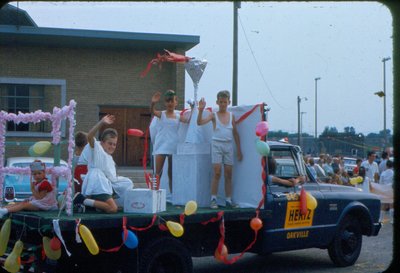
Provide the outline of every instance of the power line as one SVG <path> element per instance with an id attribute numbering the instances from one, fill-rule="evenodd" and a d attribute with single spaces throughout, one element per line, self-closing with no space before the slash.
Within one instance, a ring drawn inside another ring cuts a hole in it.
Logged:
<path id="1" fill-rule="evenodd" d="M 239 21 L 242 29 L 248 46 L 252 55 L 254 61 L 256 65 L 258 71 L 262 79 L 265 86 L 270 94 L 272 98 L 280 108 L 285 109 L 275 98 L 272 93 L 271 89 L 270 89 L 262 72 L 256 58 L 251 46 L 247 37 L 246 32 L 244 28 L 243 24 L 241 20 L 240 15 L 238 15 Z"/>

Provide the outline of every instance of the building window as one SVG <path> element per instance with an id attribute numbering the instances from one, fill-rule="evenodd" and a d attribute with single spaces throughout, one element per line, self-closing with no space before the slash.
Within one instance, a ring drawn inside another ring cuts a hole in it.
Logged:
<path id="1" fill-rule="evenodd" d="M 54 106 L 61 107 L 65 106 L 66 102 L 66 81 L 62 79 L 50 79 L 28 78 L 0 77 L 0 110 L 8 112 L 18 114 L 19 112 L 24 113 L 30 113 L 39 110 L 52 113 Z M 13 122 L 7 122 L 6 127 L 7 131 L 5 136 L 10 137 L 51 137 L 52 125 L 50 121 L 44 121 L 36 123 L 21 123 L 17 124 Z M 61 125 L 62 136 L 65 136 L 65 121 L 63 121 Z"/>

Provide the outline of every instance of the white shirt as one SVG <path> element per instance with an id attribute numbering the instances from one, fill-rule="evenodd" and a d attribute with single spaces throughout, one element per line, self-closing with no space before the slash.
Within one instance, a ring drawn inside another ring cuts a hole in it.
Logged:
<path id="1" fill-rule="evenodd" d="M 217 113 L 214 113 L 215 117 L 216 125 L 214 130 L 213 133 L 212 139 L 217 141 L 221 141 L 228 142 L 232 141 L 233 137 L 232 115 L 232 114 L 233 113 L 229 112 L 229 120 L 227 124 L 223 124 L 219 119 Z"/>
<path id="2" fill-rule="evenodd" d="M 388 169 L 387 169 L 381 173 L 380 177 L 379 184 L 384 185 L 392 185 L 393 182 L 394 172 L 392 168 Z"/>
<path id="3" fill-rule="evenodd" d="M 375 181 L 375 180 L 374 176 L 376 172 L 377 173 L 379 174 L 379 171 L 378 164 L 374 161 L 370 164 L 368 160 L 364 160 L 366 161 L 362 162 L 361 166 L 365 168 L 366 172 L 366 174 L 365 176 L 369 178 L 370 181 Z"/>
<path id="4" fill-rule="evenodd" d="M 380 174 L 387 169 L 386 168 L 387 159 L 384 159 L 380 162 L 379 167 L 379 172 Z"/>
<path id="5" fill-rule="evenodd" d="M 180 112 L 175 110 L 175 118 L 168 118 L 165 111 L 161 111 L 161 116 L 157 123 L 157 131 L 155 137 L 153 151 L 153 155 L 162 154 L 166 154 L 170 155 L 172 154 L 176 154 L 177 147 L 178 141 L 178 133 L 180 117 Z"/>

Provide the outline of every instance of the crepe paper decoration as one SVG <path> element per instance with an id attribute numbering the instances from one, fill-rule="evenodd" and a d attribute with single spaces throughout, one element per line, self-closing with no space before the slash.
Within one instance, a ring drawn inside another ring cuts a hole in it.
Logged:
<path id="1" fill-rule="evenodd" d="M 144 135 L 143 131 L 139 129 L 128 129 L 127 132 L 128 135 L 133 136 L 140 137 Z"/>
<path id="2" fill-rule="evenodd" d="M 141 78 L 145 77 L 151 69 L 151 66 L 155 64 L 159 64 L 158 65 L 161 70 L 161 66 L 162 62 L 167 62 L 184 63 L 188 62 L 191 58 L 186 56 L 174 53 L 164 49 L 165 53 L 161 55 L 162 54 L 157 53 L 157 57 L 151 60 L 148 64 L 146 68 L 140 75 Z"/>
<path id="3" fill-rule="evenodd" d="M 65 242 L 63 238 L 59 224 L 59 219 L 53 219 L 53 229 L 55 233 L 58 237 L 64 247 L 65 250 L 68 256 L 71 256 L 71 254 L 67 248 Z"/>
<path id="4" fill-rule="evenodd" d="M 307 199 L 306 192 L 304 188 L 305 187 L 302 187 L 300 193 L 300 212 L 302 215 L 306 215 L 308 211 L 307 208 Z"/>

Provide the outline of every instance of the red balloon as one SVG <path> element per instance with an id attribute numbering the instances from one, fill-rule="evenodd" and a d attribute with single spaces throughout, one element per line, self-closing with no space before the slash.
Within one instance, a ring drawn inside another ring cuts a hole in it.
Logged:
<path id="1" fill-rule="evenodd" d="M 55 236 L 50 240 L 50 248 L 55 251 L 60 249 L 61 247 L 61 243 L 59 239 Z"/>
<path id="2" fill-rule="evenodd" d="M 139 137 L 143 136 L 144 132 L 139 129 L 128 129 L 127 132 L 128 135 Z"/>
<path id="3" fill-rule="evenodd" d="M 214 257 L 219 261 L 223 261 L 223 260 L 222 256 L 223 257 L 227 258 L 228 254 L 228 252 L 227 248 L 225 244 L 222 245 L 221 253 L 218 252 L 218 247 L 215 251 Z"/>
<path id="4" fill-rule="evenodd" d="M 262 220 L 260 218 L 256 217 L 252 218 L 252 219 L 250 223 L 251 228 L 255 231 L 257 231 L 261 229 L 263 225 Z"/>
<path id="5" fill-rule="evenodd" d="M 302 215 L 306 215 L 308 210 L 307 209 L 307 201 L 306 192 L 303 186 L 300 192 L 300 212 Z"/>

